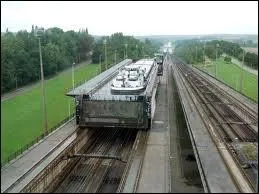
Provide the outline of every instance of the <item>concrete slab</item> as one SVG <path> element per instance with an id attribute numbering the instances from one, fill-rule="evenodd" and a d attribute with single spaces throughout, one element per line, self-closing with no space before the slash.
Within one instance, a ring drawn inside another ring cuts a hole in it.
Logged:
<path id="1" fill-rule="evenodd" d="M 32 170 L 33 166 L 38 163 L 54 149 L 61 142 L 76 130 L 75 118 L 73 120 L 64 125 L 50 134 L 38 143 L 28 150 L 26 151 L 17 158 L 12 161 L 1 168 L 1 192 L 4 192 L 6 190 L 17 181 L 23 177 L 25 176 L 25 174 Z M 49 159 L 48 161 L 45 162 L 49 162 Z"/>
<path id="2" fill-rule="evenodd" d="M 144 192 L 153 193 L 162 193 L 167 192 L 165 184 L 165 178 L 166 180 L 165 171 L 165 157 L 166 159 L 165 146 L 163 145 L 148 145 L 147 148 L 143 165 L 143 169 L 141 175 L 137 192 L 140 193 Z"/>
<path id="3" fill-rule="evenodd" d="M 215 193 L 228 192 L 233 193 L 238 191 L 228 170 L 217 148 L 212 139 L 208 129 L 205 125 L 191 98 L 188 94 L 178 73 L 175 66 L 173 64 L 173 72 L 176 82 L 176 84 L 179 90 L 179 95 L 181 99 L 183 108 L 187 121 L 188 129 L 192 142 L 194 148 L 194 152 L 197 154 L 196 159 L 199 158 L 197 161 L 200 167 L 200 171 L 201 175 L 206 181 L 203 182 L 203 185 L 208 188 L 209 191 Z M 217 141 L 220 142 L 219 138 Z M 216 135 L 211 134 L 216 137 Z"/>
<path id="4" fill-rule="evenodd" d="M 137 189 L 137 193 L 141 192 L 152 193 L 164 193 L 169 191 L 168 182 L 168 148 L 167 150 L 168 144 L 168 137 L 167 133 L 168 129 L 168 114 L 166 89 L 167 85 L 166 78 L 167 80 L 166 74 L 160 79 L 160 83 L 158 87 L 157 93 L 156 108 L 149 135 L 147 142 L 146 150 L 139 181 Z M 165 67 L 164 72 L 167 72 Z"/>

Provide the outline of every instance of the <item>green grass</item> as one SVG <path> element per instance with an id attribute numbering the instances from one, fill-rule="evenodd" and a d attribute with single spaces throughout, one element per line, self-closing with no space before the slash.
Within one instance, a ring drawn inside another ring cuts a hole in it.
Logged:
<path id="1" fill-rule="evenodd" d="M 1 163 L 11 154 L 30 142 L 43 132 L 42 109 L 42 97 L 40 83 L 35 88 L 13 98 L 7 100 L 1 103 Z M 64 119 L 69 115 L 69 101 L 71 104 L 71 115 L 74 110 L 73 98 L 65 95 L 66 89 L 72 87 L 72 75 L 70 70 L 62 73 L 54 78 L 45 82 L 46 102 L 48 129 L 54 126 Z M 87 65 L 83 65 L 74 71 L 75 84 L 83 80 L 87 80 L 97 75 L 100 65 L 91 64 Z"/>
<path id="2" fill-rule="evenodd" d="M 198 68 L 206 71 L 211 75 L 215 77 L 216 71 L 216 65 L 217 67 L 217 79 L 221 80 L 222 81 L 228 85 L 232 87 L 239 92 L 250 98 L 256 102 L 258 102 L 257 96 L 258 94 L 258 80 L 257 76 L 245 70 L 243 72 L 243 91 L 241 92 L 240 84 L 240 80 L 242 72 L 242 69 L 238 66 L 234 64 L 224 62 L 223 58 L 221 58 L 221 59 L 217 61 L 213 61 L 205 67 L 204 64 L 196 64 L 195 66 Z"/>

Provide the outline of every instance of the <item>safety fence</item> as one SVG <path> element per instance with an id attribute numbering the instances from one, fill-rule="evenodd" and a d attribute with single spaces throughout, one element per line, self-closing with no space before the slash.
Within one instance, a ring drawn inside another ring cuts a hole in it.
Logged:
<path id="1" fill-rule="evenodd" d="M 23 152 L 27 150 L 35 144 L 37 143 L 45 137 L 49 135 L 52 132 L 61 126 L 65 123 L 73 118 L 74 118 L 75 114 L 76 113 L 72 113 L 71 115 L 65 118 L 65 119 L 58 123 L 53 127 L 49 129 L 45 132 L 38 136 L 33 140 L 13 153 L 9 155 L 7 159 L 6 159 L 2 162 L 1 163 L 1 167 L 2 167 L 9 162 L 14 159 L 18 157 L 17 156 L 21 155 Z"/>

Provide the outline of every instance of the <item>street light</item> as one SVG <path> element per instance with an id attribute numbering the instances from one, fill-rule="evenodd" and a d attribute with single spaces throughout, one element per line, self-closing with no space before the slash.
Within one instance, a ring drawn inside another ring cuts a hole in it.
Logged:
<path id="1" fill-rule="evenodd" d="M 44 29 L 43 28 L 39 28 L 39 30 L 37 26 L 36 26 L 35 30 L 35 34 L 33 34 L 37 37 L 38 37 L 39 42 L 39 46 L 40 60 L 41 77 L 41 82 L 42 94 L 43 98 L 42 99 L 43 109 L 45 120 L 44 118 L 45 122 L 45 133 L 47 136 L 48 132 L 47 115 L 46 108 L 45 97 L 44 80 L 43 66 L 42 61 L 41 45 L 40 36 L 41 38 L 43 31 L 44 33 Z"/>
<path id="2" fill-rule="evenodd" d="M 105 59 L 106 71 L 107 69 L 107 46 L 106 48 L 107 40 L 105 38 L 103 42 L 104 43 L 105 49 Z"/>
<path id="3" fill-rule="evenodd" d="M 114 55 L 115 59 L 114 57 L 115 63 L 116 65 L 116 56 L 117 50 L 115 50 L 115 57 Z"/>
<path id="4" fill-rule="evenodd" d="M 205 51 L 206 45 L 204 44 L 203 56 L 204 64 L 205 66 Z"/>
<path id="5" fill-rule="evenodd" d="M 73 91 L 74 93 L 74 69 L 75 61 L 72 65 L 72 81 Z"/>
<path id="6" fill-rule="evenodd" d="M 216 63 L 217 61 L 218 55 L 218 51 L 219 45 L 217 42 L 216 47 Z M 215 65 L 216 73 L 215 71 L 215 76 L 217 79 L 217 62 Z"/>
<path id="7" fill-rule="evenodd" d="M 100 74 L 102 69 L 101 66 L 101 59 L 102 55 L 100 55 L 99 58 L 100 70 Z"/>
<path id="8" fill-rule="evenodd" d="M 138 58 L 138 45 L 136 43 L 136 58 Z"/>
<path id="9" fill-rule="evenodd" d="M 197 45 L 196 47 L 196 63 L 197 61 Z"/>
<path id="10" fill-rule="evenodd" d="M 242 65 L 242 69 L 240 81 L 240 91 L 242 94 L 243 88 L 243 79 L 244 65 L 245 51 L 245 49 L 243 49 L 243 56 Z"/>
<path id="11" fill-rule="evenodd" d="M 127 59 L 127 48 L 128 44 L 125 44 L 126 51 L 124 52 L 126 53 L 125 56 Z"/>

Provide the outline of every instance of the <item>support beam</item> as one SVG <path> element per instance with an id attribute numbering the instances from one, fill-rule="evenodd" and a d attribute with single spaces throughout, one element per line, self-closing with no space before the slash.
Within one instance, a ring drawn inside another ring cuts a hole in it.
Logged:
<path id="1" fill-rule="evenodd" d="M 123 159 L 119 156 L 107 155 L 91 154 L 76 154 L 72 155 L 69 155 L 64 158 L 64 159 L 68 159 L 78 157 L 92 158 L 107 159 L 113 159 L 118 160 L 122 162 L 127 163 L 127 161 L 121 160 Z"/>

